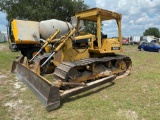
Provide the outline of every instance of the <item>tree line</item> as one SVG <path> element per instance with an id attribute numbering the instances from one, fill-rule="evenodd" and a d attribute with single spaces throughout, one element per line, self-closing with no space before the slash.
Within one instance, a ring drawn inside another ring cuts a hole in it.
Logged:
<path id="1" fill-rule="evenodd" d="M 83 0 L 0 0 L 0 11 L 6 12 L 7 14 L 7 19 L 8 21 L 14 18 L 19 19 L 25 19 L 29 20 L 40 21 L 50 19 L 58 19 L 64 21 L 69 21 L 71 20 L 71 16 L 74 16 L 76 12 L 88 9 L 89 8 L 86 4 L 85 5 Z"/>
<path id="2" fill-rule="evenodd" d="M 154 36 L 158 38 L 160 38 L 160 32 L 158 28 L 154 27 L 149 27 L 151 28 L 146 29 L 143 34 L 145 36 L 149 35 Z"/>
<path id="3" fill-rule="evenodd" d="M 56 19 L 69 22 L 71 21 L 71 18 L 73 15 L 74 17 L 76 12 L 79 12 L 84 10 L 89 9 L 89 6 L 85 4 L 83 0 L 0 0 L 0 11 L 7 13 L 7 18 L 5 18 L 9 21 L 13 19 L 29 20 L 38 21 L 46 20 L 51 19 Z M 85 29 L 85 31 L 95 34 L 96 29 L 95 25 L 91 22 L 87 22 Z"/>
<path id="4" fill-rule="evenodd" d="M 51 19 L 56 19 L 70 22 L 72 16 L 74 16 L 76 12 L 82 11 L 87 9 L 90 7 L 86 5 L 83 0 L 0 0 L 0 11 L 7 13 L 7 18 L 5 18 L 9 21 L 13 19 L 31 20 L 35 21 L 39 21 Z M 151 35 L 160 38 L 160 33 L 158 28 L 153 27 L 145 30 L 143 34 L 144 36 Z M 90 24 L 89 22 L 85 29 L 91 33 L 94 33 L 95 35 L 95 31 L 96 29 L 94 23 L 91 22 Z"/>

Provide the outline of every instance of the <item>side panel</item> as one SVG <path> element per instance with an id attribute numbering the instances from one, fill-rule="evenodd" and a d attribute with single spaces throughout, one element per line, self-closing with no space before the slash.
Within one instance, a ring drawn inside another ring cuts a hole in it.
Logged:
<path id="1" fill-rule="evenodd" d="M 90 55 L 88 51 L 88 48 L 84 49 L 73 48 L 71 39 L 70 41 L 67 42 L 66 46 L 64 46 L 63 51 L 64 57 L 64 61 L 74 61 L 86 58 L 89 58 L 89 54 Z"/>
<path id="2" fill-rule="evenodd" d="M 17 20 L 13 20 L 11 24 L 12 33 L 14 37 L 16 45 L 17 44 L 35 44 L 39 43 L 40 36 L 39 31 L 39 22 L 31 21 Z"/>
<path id="3" fill-rule="evenodd" d="M 74 49 L 72 45 L 72 40 L 68 40 L 67 42 L 62 49 L 57 52 L 54 56 L 54 61 L 53 61 L 55 65 L 57 65 L 61 63 L 61 62 L 74 61 L 86 58 L 89 58 L 90 52 L 89 54 L 88 48 L 84 49 Z"/>
<path id="4" fill-rule="evenodd" d="M 121 43 L 117 40 L 119 39 L 112 39 L 108 38 L 106 39 L 102 39 L 102 46 L 101 53 L 112 53 L 121 52 L 121 44 L 120 46 Z"/>

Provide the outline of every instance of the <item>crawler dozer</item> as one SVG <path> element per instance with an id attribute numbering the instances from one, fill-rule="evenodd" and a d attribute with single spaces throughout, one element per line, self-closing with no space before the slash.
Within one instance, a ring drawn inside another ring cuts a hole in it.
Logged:
<path id="1" fill-rule="evenodd" d="M 106 10 L 98 8 L 94 8 L 88 10 L 82 11 L 75 14 L 76 21 L 76 25 L 73 25 L 67 33 L 58 37 L 61 30 L 57 28 L 57 30 L 53 31 L 53 34 L 49 36 L 37 51 L 29 57 L 27 55 L 23 55 L 16 59 L 13 63 L 12 68 L 12 72 L 16 74 L 16 76 L 26 84 L 39 99 L 45 107 L 47 111 L 50 111 L 58 108 L 61 104 L 61 100 L 87 90 L 98 86 L 105 83 L 109 80 L 113 80 L 117 79 L 122 78 L 130 74 L 131 66 L 132 63 L 130 58 L 126 56 L 116 54 L 122 52 L 121 22 L 121 14 Z M 108 38 L 107 35 L 102 35 L 101 28 L 102 21 L 106 21 L 108 20 L 115 20 L 117 24 L 118 32 L 118 37 L 114 38 Z M 80 30 L 81 26 L 80 24 L 82 20 L 85 21 L 91 21 L 95 23 L 96 27 L 96 34 L 91 34 Z M 54 80 L 50 80 L 45 78 L 45 74 L 53 74 Z M 51 47 L 49 52 L 44 50 L 50 45 Z M 19 44 L 25 45 L 21 39 Z"/>

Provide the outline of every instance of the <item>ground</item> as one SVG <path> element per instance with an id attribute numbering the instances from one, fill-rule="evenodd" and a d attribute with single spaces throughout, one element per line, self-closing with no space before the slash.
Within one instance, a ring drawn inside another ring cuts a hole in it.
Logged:
<path id="1" fill-rule="evenodd" d="M 20 53 L 15 53 L 10 51 L 7 43 L 0 43 L 0 119 L 6 119 L 4 120 L 12 119 L 17 120 L 21 119 L 24 120 L 33 119 L 37 120 L 46 119 L 57 119 L 61 120 L 65 119 L 76 120 L 74 119 L 90 120 L 88 119 L 97 120 L 105 119 L 110 120 L 158 120 L 160 117 L 160 74 L 159 70 L 160 66 L 160 53 L 152 52 L 138 51 L 136 46 L 123 46 L 124 50 L 123 54 L 131 57 L 133 63 L 132 68 L 131 75 L 127 77 L 122 79 L 116 80 L 114 82 L 105 84 L 99 87 L 67 99 L 63 101 L 63 103 L 59 109 L 49 112 L 45 111 L 44 107 L 25 85 L 15 77 L 15 75 L 10 72 L 12 63 L 16 56 L 20 55 Z"/>

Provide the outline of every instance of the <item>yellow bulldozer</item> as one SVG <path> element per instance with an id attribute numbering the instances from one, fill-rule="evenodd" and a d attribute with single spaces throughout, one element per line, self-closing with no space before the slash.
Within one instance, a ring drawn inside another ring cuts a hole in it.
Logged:
<path id="1" fill-rule="evenodd" d="M 16 76 L 25 83 L 39 99 L 42 102 L 46 109 L 48 111 L 56 109 L 60 106 L 61 99 L 72 96 L 105 83 L 109 80 L 113 80 L 117 79 L 122 78 L 130 74 L 132 63 L 130 58 L 126 56 L 116 54 L 122 52 L 121 20 L 122 16 L 121 14 L 114 12 L 98 8 L 94 8 L 79 12 L 75 14 L 76 24 L 72 25 L 68 23 L 62 21 L 54 20 L 54 22 L 49 20 L 47 21 L 42 21 L 41 23 L 33 21 L 29 21 L 13 20 L 10 23 L 9 34 L 9 45 L 12 51 L 16 51 L 21 50 L 22 56 L 18 57 L 13 63 L 12 68 L 12 72 L 16 74 Z M 117 24 L 118 32 L 118 37 L 114 38 L 108 38 L 107 35 L 102 35 L 101 27 L 102 21 L 106 21 L 108 20 L 115 20 Z M 82 26 L 82 21 L 92 21 L 96 26 L 96 34 L 92 34 L 85 32 L 81 30 Z M 45 78 L 45 74 L 52 74 L 55 80 L 50 80 Z M 42 37 L 44 43 L 40 42 Z"/>

